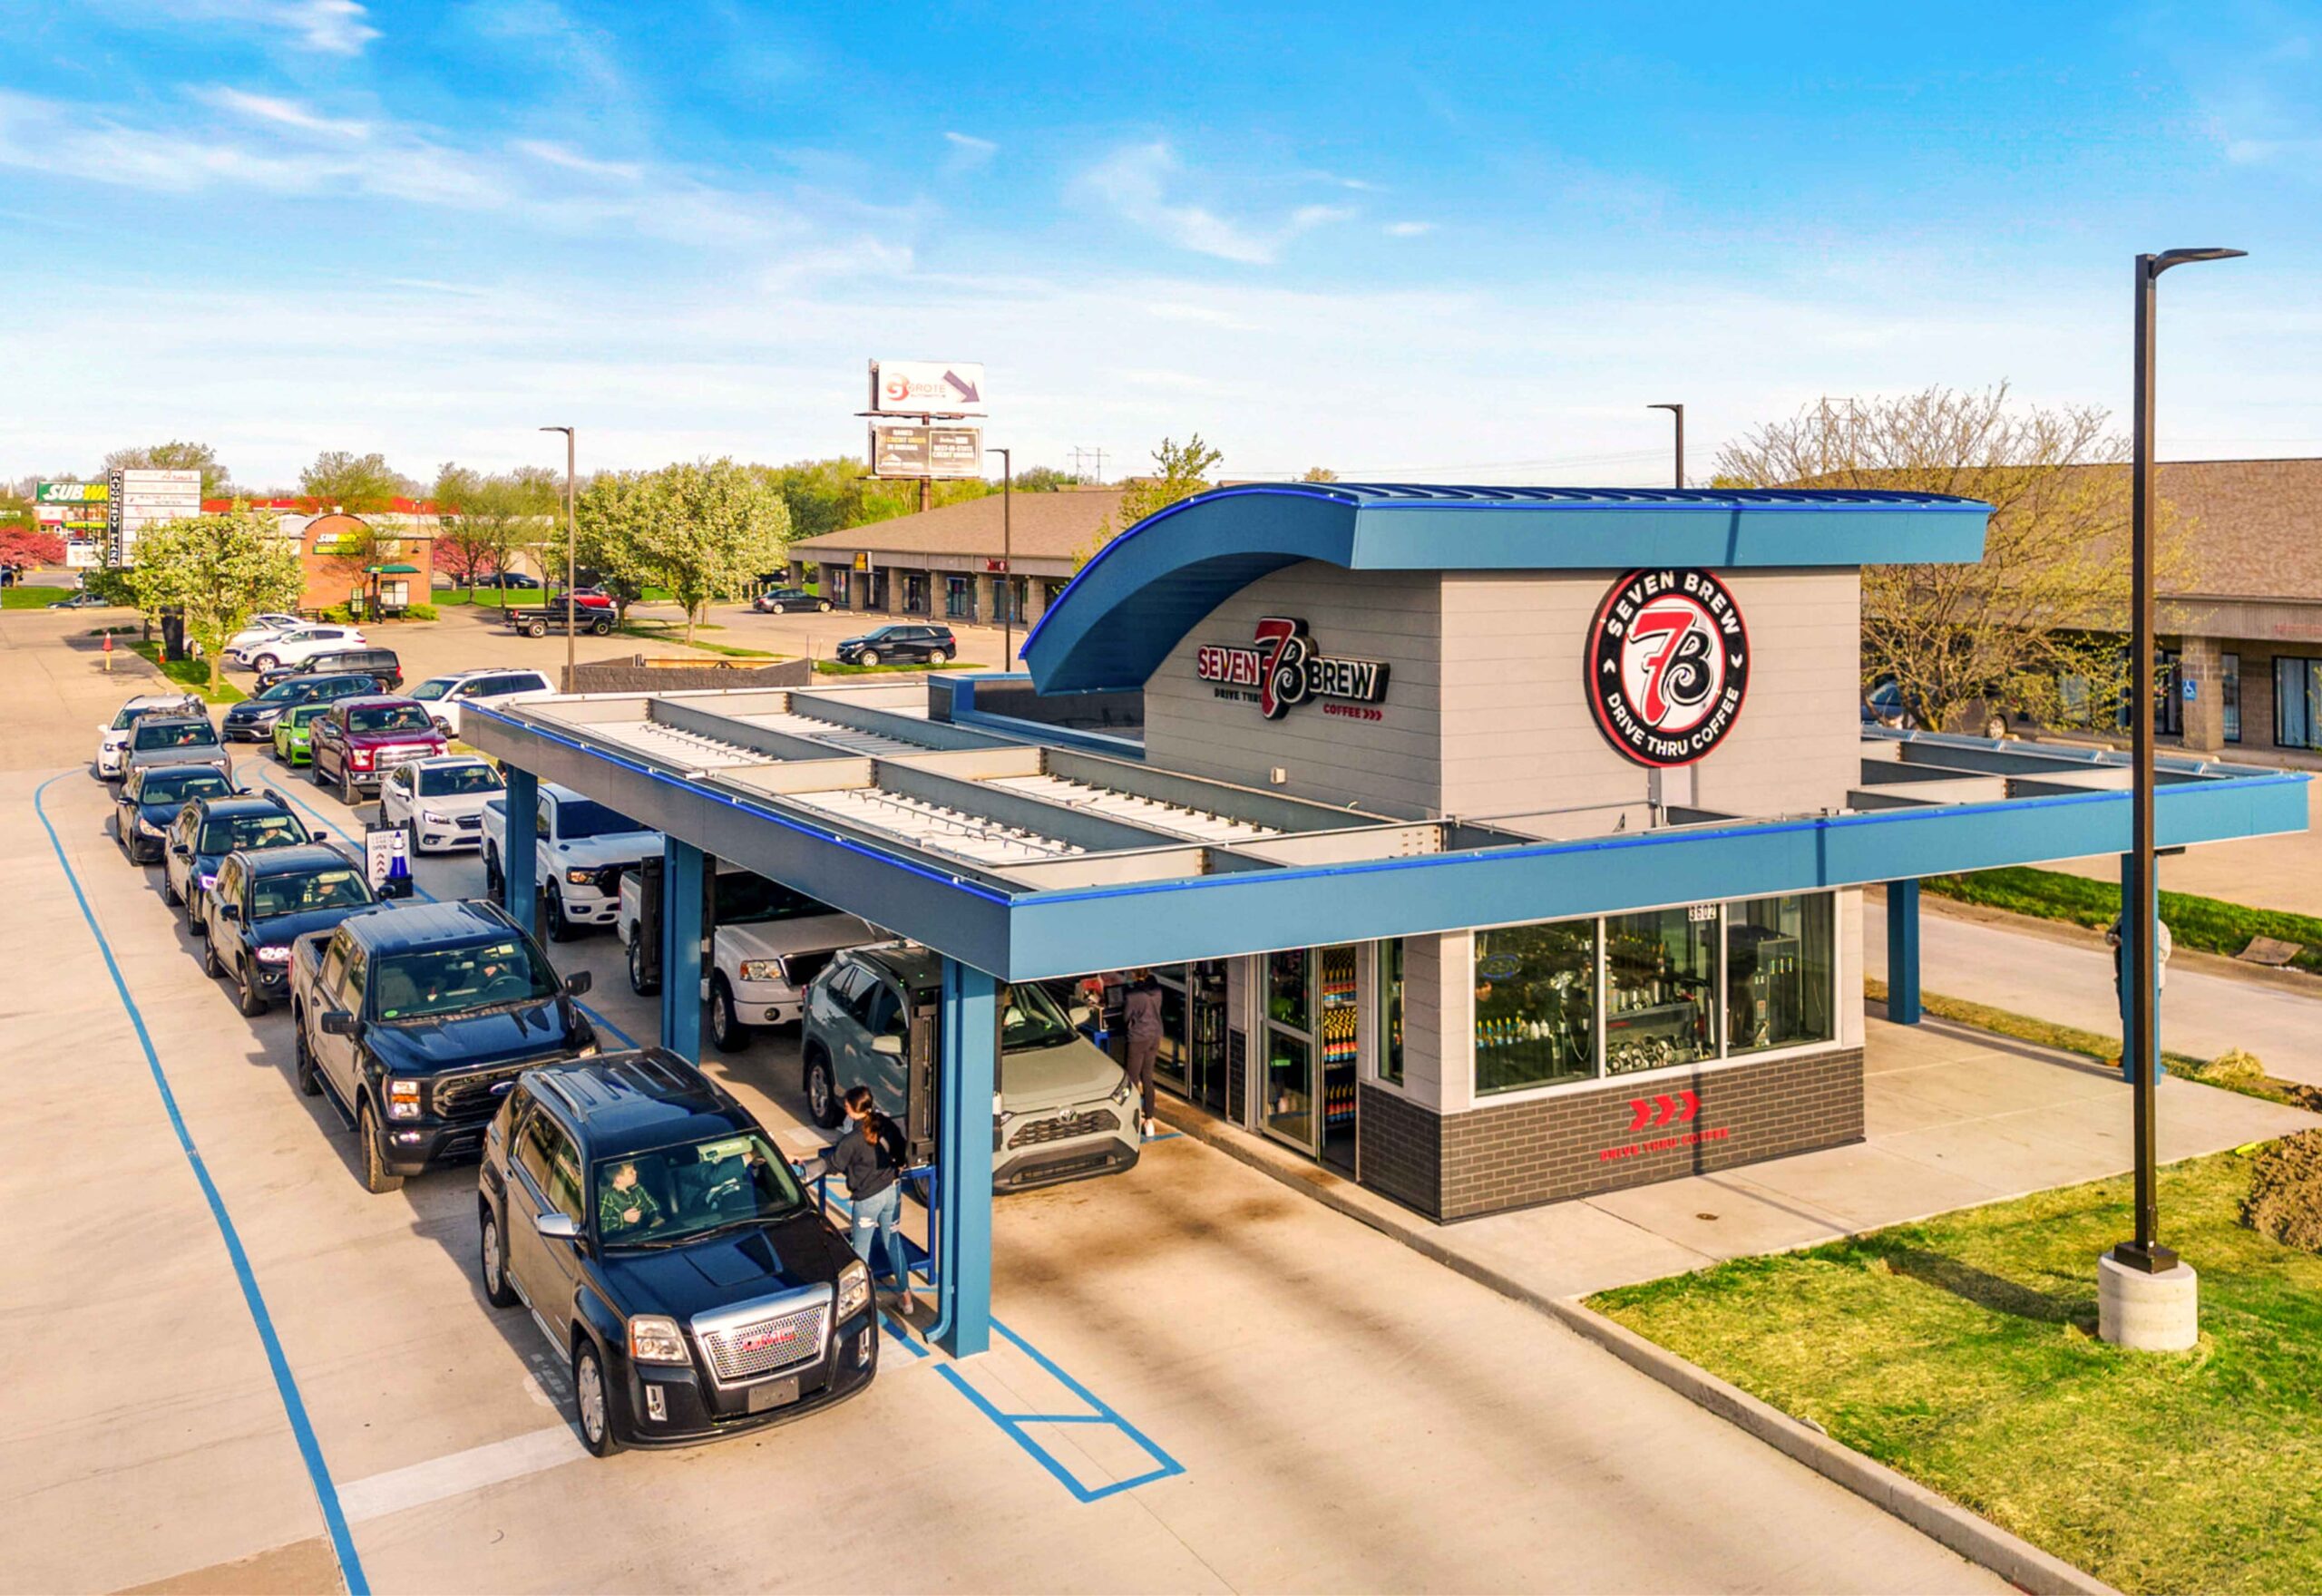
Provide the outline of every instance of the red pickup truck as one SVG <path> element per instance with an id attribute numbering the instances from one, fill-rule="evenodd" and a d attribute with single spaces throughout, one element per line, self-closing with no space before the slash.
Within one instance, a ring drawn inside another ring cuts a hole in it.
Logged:
<path id="1" fill-rule="evenodd" d="M 400 764 L 444 753 L 448 742 L 424 706 L 411 699 L 386 696 L 366 696 L 338 700 L 327 713 L 313 720 L 308 727 L 312 778 L 317 785 L 337 785 L 343 800 L 352 805 L 362 793 L 376 791 L 385 772 Z"/>

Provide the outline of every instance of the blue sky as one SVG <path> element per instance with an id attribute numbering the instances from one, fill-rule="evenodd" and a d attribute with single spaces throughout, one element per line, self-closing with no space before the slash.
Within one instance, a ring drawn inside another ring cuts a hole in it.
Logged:
<path id="1" fill-rule="evenodd" d="M 1616 483 L 1663 481 L 1667 422 L 1647 402 L 1686 401 L 1697 476 L 1723 436 L 1820 396 L 2010 381 L 2029 399 L 2126 407 L 2129 261 L 2137 249 L 2225 243 L 2253 258 L 2172 275 L 2164 294 L 2163 456 L 2322 453 L 2322 12 L 2291 5 L 1810 6 L 583 4 L 583 0 L 20 0 L 0 11 L 0 477 L 92 463 L 106 448 L 179 435 L 210 440 L 246 483 L 283 482 L 321 448 L 376 449 L 423 478 L 446 458 L 495 467 L 558 454 L 539 423 L 577 423 L 589 466 L 861 453 L 863 361 L 873 355 L 986 362 L 993 442 L 1038 464 L 1101 446 L 1110 472 L 1193 429 L 1224 448 L 1226 472 Z"/>

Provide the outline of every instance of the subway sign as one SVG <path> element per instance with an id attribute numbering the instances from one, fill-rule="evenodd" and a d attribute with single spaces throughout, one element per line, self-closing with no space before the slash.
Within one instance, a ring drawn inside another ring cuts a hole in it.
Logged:
<path id="1" fill-rule="evenodd" d="M 1302 619 L 1269 616 L 1256 622 L 1254 646 L 1201 645 L 1195 652 L 1195 677 L 1220 689 L 1220 696 L 1253 696 L 1264 718 L 1279 719 L 1296 705 L 1322 700 L 1324 711 L 1365 719 L 1381 719 L 1379 710 L 1361 707 L 1378 704 L 1385 696 L 1390 667 L 1385 661 L 1325 656 L 1317 650 Z"/>

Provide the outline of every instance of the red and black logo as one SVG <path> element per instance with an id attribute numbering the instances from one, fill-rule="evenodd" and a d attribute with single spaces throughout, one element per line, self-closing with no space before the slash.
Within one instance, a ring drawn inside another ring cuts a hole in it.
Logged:
<path id="1" fill-rule="evenodd" d="M 1658 569 L 1630 572 L 1608 592 L 1591 628 L 1586 650 L 1588 700 L 1604 734 L 1622 753 L 1640 764 L 1661 768 L 1692 764 L 1706 755 L 1733 726 L 1746 693 L 1749 657 L 1746 631 L 1732 596 L 1715 578 L 1703 571 Z"/>
<path id="2" fill-rule="evenodd" d="M 1269 719 L 1280 718 L 1291 707 L 1312 699 L 1333 699 L 1359 705 L 1376 704 L 1383 698 L 1390 676 L 1390 665 L 1381 661 L 1327 657 L 1316 651 L 1303 619 L 1266 616 L 1254 626 L 1254 648 L 1204 644 L 1195 652 L 1196 678 L 1232 689 L 1254 688 L 1261 715 Z M 1364 712 L 1363 718 L 1379 719 L 1378 712 Z"/>

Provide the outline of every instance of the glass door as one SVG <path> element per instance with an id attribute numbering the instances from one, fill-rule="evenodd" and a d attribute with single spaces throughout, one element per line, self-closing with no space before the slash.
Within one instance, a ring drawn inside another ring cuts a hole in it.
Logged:
<path id="1" fill-rule="evenodd" d="M 1312 1155 L 1319 1151 L 1317 1116 L 1314 1111 L 1315 1075 L 1312 949 L 1293 949 L 1269 955 L 1264 961 L 1266 1019 L 1264 1030 L 1265 1057 L 1262 1121 L 1268 1133 Z"/>
<path id="2" fill-rule="evenodd" d="M 1360 1043 L 1360 949 L 1353 944 L 1322 949 L 1319 955 L 1316 1034 L 1322 1069 L 1322 1156 L 1326 1163 L 1351 1175 L 1356 1163 Z"/>
<path id="3" fill-rule="evenodd" d="M 1187 1073 L 1192 1090 L 1187 1094 L 1195 1104 L 1221 1116 L 1228 1114 L 1227 977 L 1224 960 L 1207 960 L 1185 967 L 1189 1035 Z"/>
<path id="4" fill-rule="evenodd" d="M 1156 968 L 1154 975 L 1161 988 L 1162 1033 L 1155 1062 L 1156 1077 L 1162 1085 L 1190 1100 L 1195 1095 L 1189 1073 L 1190 1055 L 1185 966 Z"/>

